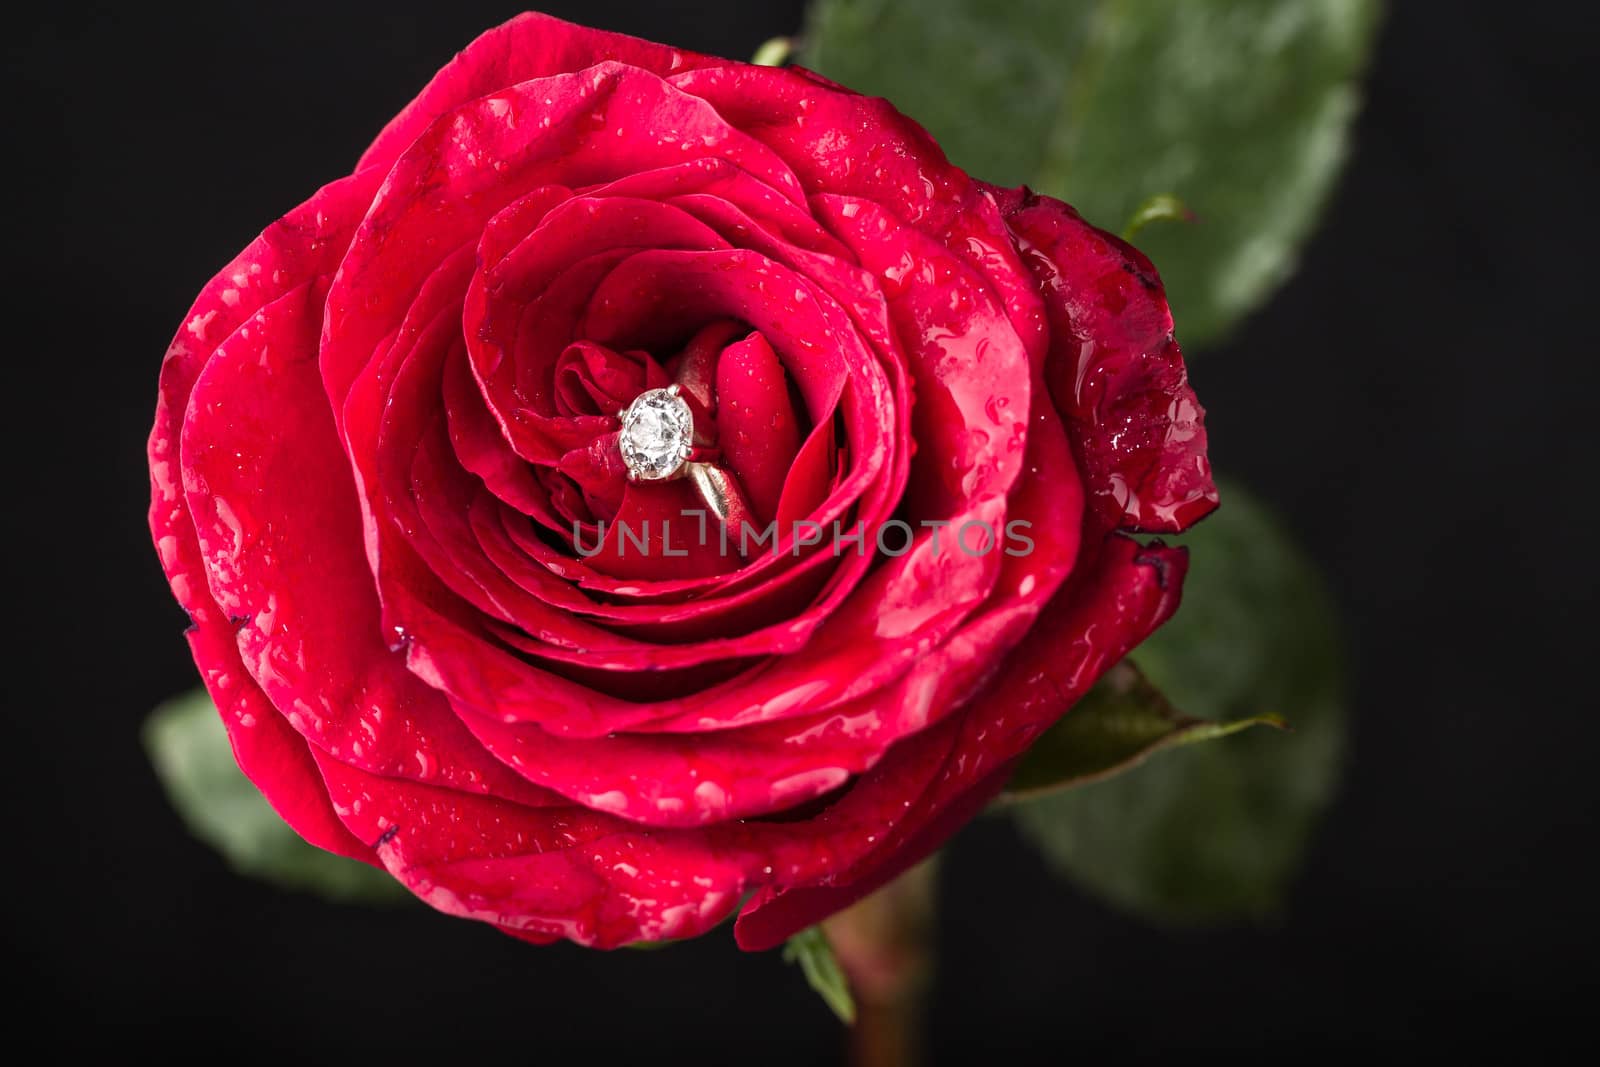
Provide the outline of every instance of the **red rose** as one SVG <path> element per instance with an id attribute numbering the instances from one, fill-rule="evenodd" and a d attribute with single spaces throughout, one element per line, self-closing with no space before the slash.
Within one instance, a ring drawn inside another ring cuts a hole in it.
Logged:
<path id="1" fill-rule="evenodd" d="M 540 942 L 563 937 L 598 946 L 699 934 L 740 905 L 739 944 L 762 949 L 861 896 L 931 851 L 992 798 L 1027 745 L 1176 607 L 1186 562 L 1179 549 L 1141 546 L 1118 531 L 1177 531 L 1215 506 L 1202 429 L 1156 272 L 1141 254 L 1052 199 L 983 185 L 949 164 L 923 130 L 888 106 L 797 69 L 756 68 L 526 14 L 474 41 L 382 132 L 355 169 L 276 222 L 203 290 L 166 355 L 150 448 L 153 534 L 174 593 L 194 621 L 187 636 L 244 771 L 296 830 L 316 845 L 382 866 L 434 907 Z M 777 522 L 776 545 L 732 552 L 680 515 L 706 506 L 689 479 L 629 482 L 618 447 L 617 409 L 675 380 L 755 526 Z"/>

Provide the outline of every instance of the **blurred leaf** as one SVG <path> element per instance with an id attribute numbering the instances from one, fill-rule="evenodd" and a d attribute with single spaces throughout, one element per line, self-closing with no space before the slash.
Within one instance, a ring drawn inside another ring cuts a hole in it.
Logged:
<path id="1" fill-rule="evenodd" d="M 1264 507 L 1236 485 L 1224 485 L 1220 510 L 1180 539 L 1192 553 L 1182 606 L 1175 617 L 1131 656 L 1153 685 L 1185 711 L 1227 723 L 1269 712 L 1281 714 L 1294 732 L 1252 731 L 1221 744 L 1183 747 L 1129 774 L 1012 807 L 1022 830 L 1064 874 L 1130 910 L 1158 919 L 1191 922 L 1266 915 L 1276 910 L 1298 865 L 1308 834 L 1334 788 L 1343 738 L 1342 673 L 1333 610 L 1319 576 Z"/>
<path id="2" fill-rule="evenodd" d="M 1222 738 L 1254 726 L 1267 725 L 1283 728 L 1283 719 L 1268 713 L 1227 722 L 1213 722 L 1181 713 L 1126 660 L 1114 666 L 1098 684 L 1030 748 L 1001 798 L 1003 802 L 1032 800 L 1056 791 L 1102 780 L 1139 765 L 1151 755 L 1166 748 Z"/>
<path id="3" fill-rule="evenodd" d="M 751 64 L 763 66 L 783 66 L 788 62 L 794 51 L 795 41 L 789 37 L 780 36 L 771 38 L 758 47 L 751 60 Z"/>
<path id="4" fill-rule="evenodd" d="M 1153 222 L 1195 222 L 1195 216 L 1179 198 L 1170 194 L 1156 194 L 1137 207 L 1120 232 L 1123 239 L 1132 242 L 1145 227 Z"/>
<path id="5" fill-rule="evenodd" d="M 402 887 L 384 872 L 350 859 L 320 850 L 301 839 L 277 814 L 237 767 L 223 723 L 205 690 L 200 689 L 160 705 L 143 724 L 144 745 L 171 802 L 193 835 L 220 852 L 236 872 L 288 888 L 308 890 L 333 898 L 395 901 L 408 897 Z"/>
<path id="6" fill-rule="evenodd" d="M 1380 8 L 1376 0 L 1021 0 L 814 0 L 801 61 L 851 88 L 887 97 L 934 134 L 954 162 L 997 185 L 1023 184 L 1068 201 L 1095 224 L 1114 230 L 1153 194 L 1174 193 L 1197 213 L 1196 225 L 1150 230 L 1141 244 L 1166 281 L 1182 344 L 1197 348 L 1214 342 L 1288 276 L 1343 163 L 1347 128 L 1358 106 L 1357 82 L 1372 45 Z"/>
<path id="7" fill-rule="evenodd" d="M 853 1024 L 856 1017 L 855 1003 L 846 978 L 836 959 L 825 933 L 819 925 L 814 925 L 791 937 L 783 948 L 783 959 L 788 962 L 798 962 L 808 983 L 820 996 L 837 1017 L 846 1024 Z"/>

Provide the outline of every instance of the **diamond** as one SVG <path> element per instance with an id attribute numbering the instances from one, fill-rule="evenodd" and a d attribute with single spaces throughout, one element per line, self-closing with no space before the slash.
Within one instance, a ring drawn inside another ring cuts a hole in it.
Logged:
<path id="1" fill-rule="evenodd" d="M 690 454 L 693 434 L 693 416 L 687 403 L 678 393 L 678 387 L 674 385 L 666 388 L 648 390 L 637 397 L 621 415 L 622 423 L 619 438 L 619 447 L 630 478 L 637 480 L 664 480 L 677 474 Z"/>

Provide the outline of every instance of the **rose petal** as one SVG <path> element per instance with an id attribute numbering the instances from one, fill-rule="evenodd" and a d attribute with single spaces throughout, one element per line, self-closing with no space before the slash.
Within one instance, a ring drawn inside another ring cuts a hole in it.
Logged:
<path id="1" fill-rule="evenodd" d="M 156 416 L 149 444 L 152 497 L 149 524 L 174 595 L 193 620 L 187 637 L 206 686 L 221 715 L 240 768 L 294 830 L 316 846 L 372 863 L 372 852 L 338 823 L 322 789 L 305 742 L 285 723 L 244 668 L 227 616 L 212 598 L 183 487 L 180 448 L 182 425 L 194 384 L 216 347 L 265 306 L 312 280 L 332 273 L 381 176 L 371 171 L 328 185 L 265 231 L 203 289 L 168 350 L 162 368 Z"/>
<path id="2" fill-rule="evenodd" d="M 736 907 L 746 871 L 743 857 L 720 850 L 698 835 L 659 836 L 580 808 L 528 809 L 503 801 L 373 776 L 325 758 L 321 761 L 326 784 L 341 818 L 356 836 L 381 842 L 377 853 L 392 874 L 430 905 L 449 914 L 476 919 L 541 940 L 561 937 L 607 949 L 635 941 L 693 936 L 711 928 Z"/>
<path id="3" fill-rule="evenodd" d="M 968 501 L 987 493 L 1005 492 L 1019 475 L 1028 426 L 1030 363 L 1027 351 L 991 288 L 942 244 L 898 222 L 886 209 L 870 202 L 835 196 L 814 197 L 816 208 L 836 235 L 853 249 L 862 264 L 883 280 L 893 321 L 902 339 L 918 391 L 912 429 L 919 451 L 911 469 L 910 512 L 920 517 L 943 518 L 965 508 Z"/>
<path id="4" fill-rule="evenodd" d="M 824 832 L 822 815 L 811 825 L 796 828 L 793 847 L 827 853 L 824 871 L 811 883 L 785 889 L 781 881 L 758 892 L 742 909 L 735 933 L 741 948 L 753 951 L 773 947 L 797 931 L 856 901 L 925 857 L 957 827 L 969 819 L 1003 787 L 1015 759 L 1110 667 L 1176 611 L 1186 562 L 1184 551 L 1116 538 L 1108 542 L 1100 559 L 1062 591 L 1004 664 L 993 687 L 977 698 L 965 714 L 911 738 L 905 747 L 915 750 L 914 768 L 894 768 L 925 783 L 919 790 L 901 782 L 878 797 L 859 786 L 838 803 L 835 819 L 852 827 L 841 838 Z M 861 824 L 870 824 L 875 807 L 880 829 L 861 838 Z"/>
<path id="5" fill-rule="evenodd" d="M 619 34 L 581 26 L 530 11 L 482 34 L 439 71 L 417 97 L 390 121 L 362 157 L 359 169 L 376 166 L 385 170 L 439 117 L 464 104 L 524 81 L 584 70 L 603 57 L 663 75 L 727 61 Z"/>
<path id="6" fill-rule="evenodd" d="M 800 428 L 790 401 L 788 383 L 782 366 L 761 333 L 753 333 L 724 349 L 716 369 L 718 443 L 728 469 L 735 475 L 754 509 L 758 522 L 775 519 L 789 470 L 794 463 L 800 442 Z"/>
<path id="7" fill-rule="evenodd" d="M 564 415 L 611 415 L 624 408 L 641 392 L 647 389 L 664 387 L 669 380 L 664 369 L 645 351 L 621 353 L 589 341 L 575 341 L 563 350 L 555 366 L 555 397 L 558 413 Z"/>
<path id="8" fill-rule="evenodd" d="M 1098 512 L 1107 524 L 1129 530 L 1178 531 L 1212 511 L 1218 500 L 1207 457 L 1203 412 L 1189 384 L 1160 280 L 1150 262 L 1132 246 L 1085 223 L 1070 206 L 1046 197 L 1012 193 L 1007 219 L 1026 249 L 1026 260 L 1045 290 L 1052 326 L 1048 381 L 1086 469 Z"/>
<path id="9" fill-rule="evenodd" d="M 179 445 L 183 422 L 194 382 L 218 345 L 264 306 L 290 291 L 333 272 L 382 176 L 369 171 L 332 183 L 274 223 L 203 288 L 168 349 L 161 370 L 156 415 L 148 446 L 152 497 L 149 520 L 162 565 L 177 600 L 198 625 L 221 616 L 206 586 L 198 545 L 184 496 Z"/>
<path id="10" fill-rule="evenodd" d="M 318 749 L 376 773 L 437 781 L 462 789 L 543 802 L 543 796 L 483 751 L 437 694 L 407 671 L 401 656 L 384 647 L 372 577 L 362 551 L 361 521 L 348 461 L 339 447 L 315 362 L 322 288 L 307 283 L 264 308 L 215 351 L 191 394 L 181 444 L 185 492 L 212 596 L 234 625 L 240 656 L 251 676 L 295 729 Z"/>
<path id="11" fill-rule="evenodd" d="M 281 717 L 243 667 L 230 626 L 214 621 L 193 627 L 186 636 L 207 689 L 220 714 L 238 767 L 265 797 L 274 810 L 296 833 L 317 847 L 370 864 L 379 865 L 369 843 L 356 839 L 339 820 L 322 786 L 321 777 L 306 741 Z"/>
<path id="12" fill-rule="evenodd" d="M 809 194 L 837 194 L 893 205 L 896 216 L 929 232 L 940 232 L 960 206 L 972 181 L 945 160 L 944 154 L 923 129 L 884 100 L 833 87 L 803 69 L 734 65 L 695 68 L 670 77 L 672 84 L 711 103 L 730 125 L 757 137 L 783 159 Z"/>

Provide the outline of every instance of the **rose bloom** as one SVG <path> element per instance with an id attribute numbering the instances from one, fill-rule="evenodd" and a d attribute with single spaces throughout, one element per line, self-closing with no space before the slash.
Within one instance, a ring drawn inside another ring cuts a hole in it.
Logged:
<path id="1" fill-rule="evenodd" d="M 461 53 L 381 132 L 354 169 L 275 222 L 204 288 L 166 353 L 150 450 L 153 538 L 240 766 L 288 823 L 314 845 L 384 868 L 429 905 L 538 943 L 563 938 L 600 947 L 697 935 L 738 909 L 738 944 L 761 950 L 845 906 L 925 857 L 996 795 L 1027 746 L 1178 606 L 1184 553 L 1125 533 L 1178 531 L 1216 506 L 1202 428 L 1156 271 L 1140 253 L 1048 197 L 986 185 L 951 165 L 924 130 L 889 106 L 803 71 L 730 62 L 528 14 L 487 33 Z M 630 481 L 618 450 L 619 408 L 677 381 L 759 527 L 778 522 L 777 550 L 726 551 L 682 514 L 706 507 L 692 480 Z M 620 523 L 650 534 L 645 550 L 616 537 Z"/>

